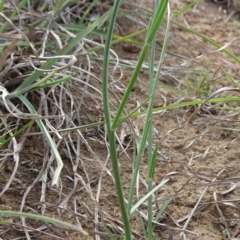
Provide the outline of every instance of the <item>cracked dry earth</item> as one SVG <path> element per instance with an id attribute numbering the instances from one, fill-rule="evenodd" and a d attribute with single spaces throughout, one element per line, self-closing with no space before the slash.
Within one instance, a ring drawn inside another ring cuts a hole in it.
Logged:
<path id="1" fill-rule="evenodd" d="M 201 240 L 240 239 L 240 190 L 238 184 L 240 180 L 240 154 L 239 145 L 240 141 L 238 131 L 224 130 L 219 127 L 239 129 L 239 103 L 231 103 L 231 105 L 222 104 L 221 107 L 233 107 L 235 111 L 228 111 L 213 105 L 206 105 L 191 118 L 196 107 L 179 108 L 155 113 L 153 117 L 154 131 L 154 141 L 159 144 L 159 152 L 154 180 L 157 185 L 165 176 L 170 179 L 155 195 L 154 209 L 156 213 L 167 198 L 174 197 L 156 229 L 157 236 L 161 239 L 177 239 L 184 234 L 187 240 Z M 74 132 L 67 142 L 60 142 L 60 152 L 64 161 L 64 167 L 61 176 L 61 189 L 51 187 L 51 176 L 46 176 L 47 186 L 45 199 L 41 199 L 42 181 L 36 181 L 26 197 L 24 211 L 41 213 L 44 205 L 45 215 L 58 218 L 75 224 L 79 221 L 83 229 L 91 231 L 99 231 L 101 239 L 108 239 L 100 219 L 100 214 L 110 229 L 117 235 L 121 232 L 122 226 L 120 213 L 118 207 L 116 194 L 111 173 L 111 166 L 107 147 L 104 138 L 104 128 L 86 130 L 81 133 Z M 239 67 L 234 61 L 200 38 L 182 30 L 172 23 L 168 51 L 154 105 L 155 108 L 174 103 L 188 101 L 195 98 L 194 91 L 186 92 L 186 74 L 193 83 L 198 78 L 203 77 L 202 73 L 209 71 L 210 93 L 230 84 L 222 69 L 228 70 L 238 82 L 239 78 Z M 240 30 L 238 20 L 240 16 L 237 12 L 226 22 L 230 13 L 211 1 L 200 1 L 194 6 L 175 20 L 184 25 L 215 40 L 222 45 L 232 41 L 228 49 L 238 56 L 240 55 L 239 38 Z M 1 196 L 0 203 L 1 209 L 8 209 L 19 210 L 26 189 L 33 183 L 46 161 L 48 155 L 45 151 L 46 147 L 41 137 L 32 134 L 25 141 L 24 149 L 20 154 L 21 161 L 16 177 L 8 191 Z M 119 155 L 124 190 L 127 194 L 131 177 L 133 148 L 131 141 L 131 134 L 121 139 L 121 131 L 129 131 L 127 123 L 118 133 L 123 144 L 123 149 L 118 143 Z M 27 226 L 40 229 L 49 235 L 30 232 L 32 239 L 92 239 L 73 232 L 27 219 Z M 146 99 L 148 86 L 148 74 L 144 72 L 139 75 L 137 84 L 134 88 L 126 110 L 129 112 Z M 86 113 L 81 115 L 82 125 L 101 120 L 103 116 L 98 99 L 94 100 L 89 97 L 84 102 L 81 111 Z M 5 239 L 13 239 L 25 236 L 19 219 L 12 218 L 14 224 L 9 227 L 1 226 L 0 238 Z M 123 70 L 123 75 L 120 81 L 112 83 L 112 89 L 115 95 L 111 96 L 113 105 L 117 106 L 116 95 L 119 100 L 122 93 L 121 87 L 127 83 L 131 75 L 131 70 Z M 120 59 L 136 60 L 140 51 L 131 50 L 131 46 L 121 45 L 113 47 Z M 147 191 L 144 182 L 147 178 L 147 161 L 145 155 L 140 168 L 139 199 Z M 0 183 L 1 189 L 6 183 L 15 167 L 12 159 L 8 159 L 1 174 Z M 122 34 L 129 34 L 136 30 L 136 26 L 129 20 L 120 19 L 118 23 Z M 145 239 L 137 215 L 131 219 L 135 239 Z M 139 116 L 132 118 L 133 127 L 140 133 L 143 126 L 144 117 Z M 191 2 L 186 0 L 172 0 L 171 5 L 172 11 L 182 8 Z M 78 144 L 79 160 L 73 159 L 65 149 L 70 148 L 72 152 L 71 144 Z M 164 88 L 162 84 L 180 88 L 187 94 L 180 96 L 168 89 Z M 101 83 L 90 79 L 90 83 L 101 91 Z M 93 70 L 93 75 L 99 76 L 102 70 L 96 65 Z M 142 7 L 151 8 L 151 1 L 145 1 Z M 77 97 L 82 93 L 75 89 L 73 84 L 73 95 Z M 156 42 L 160 48 L 162 41 L 162 35 Z M 146 214 L 146 209 L 144 204 L 141 208 L 141 213 Z M 72 164 L 77 167 L 73 173 Z M 33 128 L 30 132 L 39 131 Z M 232 92 L 228 95 L 238 95 Z"/>

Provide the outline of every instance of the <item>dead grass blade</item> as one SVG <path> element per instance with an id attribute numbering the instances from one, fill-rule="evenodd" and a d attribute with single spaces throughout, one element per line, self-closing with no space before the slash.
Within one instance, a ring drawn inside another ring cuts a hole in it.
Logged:
<path id="1" fill-rule="evenodd" d="M 205 188 L 202 192 L 197 202 L 191 212 L 185 224 L 184 225 L 183 230 L 185 230 L 188 226 L 188 225 L 196 211 L 202 199 L 206 193 L 209 187 L 209 186 Z M 185 234 L 186 233 L 182 232 L 180 234 L 180 238 L 186 239 Z M 219 176 L 223 171 L 223 170 L 219 172 L 217 176 Z M 215 182 L 216 178 L 215 178 L 211 181 L 214 182 Z"/>
<path id="2" fill-rule="evenodd" d="M 3 68 L 7 58 L 12 52 L 15 47 L 15 46 L 18 41 L 18 39 L 14 39 L 11 43 L 3 52 L 0 59 L 0 72 L 1 72 Z"/>
<path id="3" fill-rule="evenodd" d="M 0 198 L 4 193 L 5 192 L 6 192 L 11 184 L 17 172 L 19 164 L 19 154 L 22 148 L 22 145 L 17 143 L 16 139 L 13 136 L 12 140 L 13 148 L 13 153 L 12 153 L 15 164 L 14 168 L 10 177 L 8 181 L 5 185 L 0 193 Z M 10 135 L 14 135 L 10 132 L 9 133 Z"/>
<path id="4" fill-rule="evenodd" d="M 226 219 L 223 214 L 219 206 L 217 198 L 217 193 L 216 190 L 213 194 L 214 199 L 214 203 L 218 213 L 220 217 L 220 224 L 221 222 L 224 226 L 224 231 L 229 239 L 230 237 L 231 239 L 230 234 L 229 227 L 227 223 Z"/>

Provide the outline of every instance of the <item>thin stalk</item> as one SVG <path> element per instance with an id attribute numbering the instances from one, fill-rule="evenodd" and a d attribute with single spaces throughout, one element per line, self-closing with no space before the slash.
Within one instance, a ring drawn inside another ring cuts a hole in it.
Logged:
<path id="1" fill-rule="evenodd" d="M 152 154 L 151 155 L 152 158 L 148 166 L 148 192 L 151 192 L 153 189 L 153 178 L 155 170 L 156 162 L 158 147 L 157 145 L 154 151 L 154 154 Z M 147 230 L 148 235 L 148 239 L 152 239 L 153 231 L 153 225 L 152 220 L 153 216 L 152 211 L 152 194 L 151 194 L 148 199 L 148 232 Z M 152 153 L 152 149 L 151 148 L 151 153 Z"/>
<path id="2" fill-rule="evenodd" d="M 153 139 L 152 134 L 152 123 L 153 107 L 153 103 L 159 77 L 163 60 L 164 60 L 167 42 L 168 40 L 168 36 L 169 24 L 168 26 L 165 34 L 165 38 L 164 43 L 159 61 L 158 70 L 156 74 L 156 76 L 154 76 L 154 64 L 155 60 L 156 42 L 156 35 L 155 35 L 151 44 L 151 52 L 149 64 L 149 75 L 150 83 L 149 92 L 149 96 L 152 95 L 149 102 L 148 107 L 146 119 L 146 121 L 149 121 L 148 144 L 148 192 L 152 192 L 153 182 L 153 178 L 155 170 L 157 153 L 157 148 L 156 146 L 154 153 L 154 157 L 152 154 L 152 149 L 153 145 L 152 140 Z M 153 197 L 151 194 L 148 199 L 148 239 L 152 239 L 153 232 L 152 213 L 152 203 Z M 155 1 L 155 6 L 154 13 L 157 14 L 158 5 L 162 3 L 160 2 Z"/>
<path id="3" fill-rule="evenodd" d="M 153 95 L 152 96 L 150 100 L 148 105 L 149 117 L 149 128 L 147 141 L 148 143 L 148 191 L 149 193 L 152 189 L 152 178 L 150 178 L 150 167 L 152 163 L 152 145 L 153 147 L 152 140 L 152 106 L 151 102 L 152 103 L 151 99 L 155 98 L 154 97 L 154 93 L 155 89 L 153 88 L 154 86 L 154 64 L 155 60 L 156 40 L 156 35 L 155 35 L 151 44 L 150 58 L 149 63 L 149 79 L 150 83 L 149 86 L 149 96 Z M 148 199 L 148 205 L 147 209 L 148 215 L 148 227 L 147 229 L 148 239 L 151 239 L 152 237 L 152 198 L 153 200 L 152 194 Z"/>
<path id="4" fill-rule="evenodd" d="M 125 204 L 124 199 L 122 184 L 121 180 L 117 154 L 115 136 L 115 132 L 112 128 L 112 120 L 110 114 L 109 100 L 108 93 L 108 64 L 110 48 L 114 25 L 116 18 L 119 6 L 121 1 L 120 0 L 116 0 L 113 7 L 109 23 L 106 41 L 105 46 L 103 66 L 103 79 L 102 77 L 103 86 L 102 90 L 103 94 L 103 98 L 104 112 L 108 137 L 110 148 L 110 152 L 115 182 L 121 214 L 122 216 L 124 226 L 125 236 L 126 239 L 130 240 L 132 239 L 131 232 L 131 227 L 129 217 L 127 213 Z"/>
<path id="5" fill-rule="evenodd" d="M 138 151 L 134 165 L 134 169 L 133 170 L 131 183 L 129 193 L 127 210 L 128 212 L 128 214 L 130 214 L 132 206 L 133 199 L 135 186 L 140 164 L 146 144 L 147 139 L 148 135 L 149 127 L 149 121 L 145 120 L 142 136 L 140 143 L 139 149 L 137 149 Z"/>

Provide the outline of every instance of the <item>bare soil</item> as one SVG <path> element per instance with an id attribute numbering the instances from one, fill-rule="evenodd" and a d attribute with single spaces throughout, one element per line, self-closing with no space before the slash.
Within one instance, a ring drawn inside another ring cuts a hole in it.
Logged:
<path id="1" fill-rule="evenodd" d="M 155 231 L 159 239 L 178 239 L 184 235 L 187 240 L 201 240 L 240 239 L 240 207 L 239 172 L 240 168 L 239 135 L 238 131 L 220 129 L 217 127 L 239 128 L 239 115 L 237 111 L 230 113 L 213 105 L 205 105 L 193 118 L 192 114 L 197 107 L 179 108 L 155 113 L 153 119 L 154 127 L 153 140 L 160 145 L 154 181 L 156 185 L 164 178 L 171 179 L 156 193 L 154 207 L 156 212 L 168 198 L 173 197 Z M 92 235 L 98 231 L 101 239 L 109 239 L 103 226 L 101 217 L 116 236 L 121 233 L 122 225 L 114 183 L 111 173 L 111 163 L 105 138 L 104 126 L 71 133 L 67 142 L 60 142 L 59 147 L 64 163 L 60 187 L 51 187 L 52 174 L 48 174 L 45 179 L 37 177 L 49 162 L 49 153 L 43 139 L 38 135 L 27 136 L 20 156 L 21 160 L 14 180 L 10 187 L 0 198 L 0 209 L 19 210 L 22 203 L 24 212 L 40 213 L 72 223 L 79 224 Z M 205 97 L 221 87 L 230 86 L 229 81 L 223 73 L 223 67 L 235 76 L 235 80 L 239 81 L 239 66 L 225 54 L 195 35 L 187 32 L 172 24 L 167 55 L 154 104 L 155 108 L 165 105 Z M 222 46 L 232 41 L 228 48 L 238 56 L 240 52 L 239 43 L 240 29 L 238 23 L 239 16 L 237 12 L 226 22 L 230 13 L 211 1 L 198 1 L 200 2 L 176 19 L 180 23 L 216 41 Z M 117 145 L 119 150 L 119 161 L 126 198 L 131 178 L 133 153 L 133 138 L 128 124 L 124 124 L 118 133 L 120 139 Z M 52 225 L 26 219 L 26 226 L 37 230 L 28 232 L 32 239 L 92 239 L 78 233 L 65 230 Z M 103 119 L 99 97 L 94 100 L 87 96 L 76 124 L 89 124 Z M 144 71 L 139 77 L 137 85 L 133 89 L 126 111 L 129 112 L 146 99 L 148 87 L 148 76 Z M 26 239 L 21 219 L 11 218 L 12 222 L 9 226 L 1 226 L 0 238 L 5 239 Z M 118 101 L 124 92 L 121 87 L 127 84 L 131 74 L 131 70 L 125 70 L 120 80 L 112 79 L 111 86 L 112 91 L 111 98 L 113 111 L 118 105 Z M 197 95 L 195 90 L 186 92 L 186 78 L 187 73 L 193 86 L 208 71 L 209 93 Z M 121 44 L 113 47 L 120 59 L 137 60 L 140 51 L 128 44 Z M 134 202 L 146 193 L 147 163 L 145 155 L 140 168 L 139 196 L 135 197 Z M 10 156 L 0 173 L 0 189 L 4 187 L 11 175 L 15 165 Z M 118 23 L 122 34 L 126 35 L 136 31 L 136 26 L 129 20 L 119 18 Z M 132 222 L 135 239 L 144 239 L 138 215 L 134 215 Z M 132 118 L 132 126 L 141 134 L 144 118 L 140 116 Z M 181 9 L 192 1 L 184 0 L 180 1 L 172 0 L 171 5 L 172 11 Z M 163 88 L 160 84 L 165 84 L 182 89 L 185 94 L 181 96 L 170 90 Z M 78 100 L 82 93 L 73 82 L 73 96 Z M 102 67 L 95 65 L 92 74 L 100 78 Z M 90 78 L 90 83 L 101 91 L 101 83 Z M 41 197 L 43 182 L 47 184 L 45 198 Z M 157 42 L 161 49 L 164 31 Z M 146 1 L 144 8 L 151 8 L 151 1 Z M 147 214 L 144 204 L 141 208 L 141 214 Z M 38 132 L 38 128 L 34 125 L 30 132 Z M 120 70 L 114 74 L 115 79 L 120 76 Z M 238 104 L 232 103 L 231 107 L 238 108 Z M 138 36 L 137 40 L 141 40 L 145 36 Z M 24 203 L 23 197 L 29 190 Z M 69 156 L 69 150 L 73 155 Z M 78 157 L 74 155 L 77 151 Z"/>

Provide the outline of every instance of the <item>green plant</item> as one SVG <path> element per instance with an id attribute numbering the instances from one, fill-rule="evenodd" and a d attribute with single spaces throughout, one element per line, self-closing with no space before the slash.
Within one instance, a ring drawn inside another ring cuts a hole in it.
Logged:
<path id="1" fill-rule="evenodd" d="M 149 197 L 148 206 L 148 212 L 149 216 L 148 227 L 148 239 L 152 238 L 153 233 L 152 218 L 152 200 L 151 195 L 166 182 L 166 180 L 153 190 L 152 187 L 152 180 L 154 173 L 157 149 L 156 147 L 152 156 L 152 138 L 151 134 L 152 130 L 152 120 L 151 120 L 153 100 L 163 60 L 164 60 L 165 50 L 167 42 L 167 33 L 161 56 L 159 62 L 158 71 L 155 77 L 153 72 L 155 56 L 155 46 L 154 41 L 156 33 L 163 20 L 168 1 L 159 2 L 156 6 L 152 20 L 150 21 L 148 30 L 142 50 L 139 59 L 133 72 L 132 77 L 129 82 L 114 119 L 111 118 L 108 93 L 108 63 L 113 29 L 118 9 L 121 1 L 115 1 L 111 18 L 109 24 L 105 49 L 103 71 L 103 92 L 104 112 L 109 140 L 111 157 L 113 168 L 114 176 L 118 197 L 124 225 L 125 239 L 132 239 L 131 232 L 130 217 L 133 212 L 132 207 L 135 186 L 141 160 L 147 141 L 149 145 L 148 151 L 149 183 L 147 199 Z M 141 67 L 151 44 L 152 47 L 151 56 L 149 63 L 149 99 L 148 108 L 139 149 L 137 149 L 137 154 L 135 159 L 132 179 L 127 206 L 125 204 L 121 180 L 116 147 L 115 131 L 118 126 L 124 108 L 141 69 Z M 138 202 L 141 203 L 147 198 L 143 198 L 144 200 Z"/>

